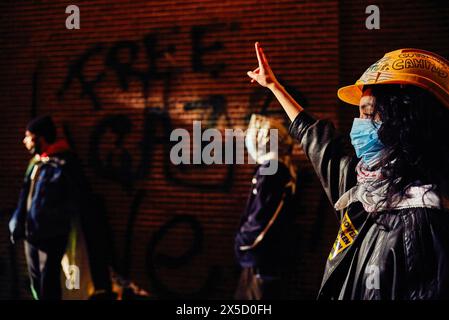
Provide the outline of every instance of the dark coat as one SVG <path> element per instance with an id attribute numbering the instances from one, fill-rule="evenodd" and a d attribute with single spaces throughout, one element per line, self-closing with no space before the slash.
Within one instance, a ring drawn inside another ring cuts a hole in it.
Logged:
<path id="1" fill-rule="evenodd" d="M 9 225 L 10 231 L 14 241 L 24 238 L 31 243 L 38 245 L 42 241 L 62 236 L 67 236 L 70 230 L 71 224 L 71 217 L 79 212 L 81 187 L 80 187 L 78 164 L 74 155 L 69 151 L 64 151 L 40 160 L 32 159 L 26 172 L 22 189 L 20 193 L 17 207 L 10 221 Z M 32 171 L 35 166 L 41 167 L 37 172 L 35 185 L 32 200 L 29 210 L 27 210 L 27 200 L 30 188 Z"/>
<path id="2" fill-rule="evenodd" d="M 288 229 L 292 222 L 293 218 L 293 214 L 291 204 L 293 196 L 291 182 L 292 178 L 288 169 L 283 163 L 278 162 L 278 169 L 276 173 L 272 175 L 261 175 L 261 168 L 268 166 L 268 162 L 258 167 L 252 179 L 251 186 L 246 206 L 241 218 L 239 229 L 235 237 L 235 254 L 241 267 L 253 267 L 257 268 L 260 275 L 265 276 L 273 276 L 277 274 L 284 261 L 288 256 Z M 255 245 L 254 248 L 242 250 L 242 246 L 250 246 L 255 244 L 257 237 L 267 229 L 262 240 Z M 279 212 L 269 227 L 268 225 L 279 207 Z"/>
<path id="3" fill-rule="evenodd" d="M 340 228 L 337 238 L 327 261 L 318 299 L 445 299 L 449 297 L 449 213 L 445 210 L 430 209 L 421 207 L 382 212 L 377 215 L 369 215 L 358 201 L 345 210 L 337 212 Z M 305 112 L 301 112 L 290 126 L 290 132 L 299 142 L 312 164 L 332 205 L 338 200 L 341 195 L 356 184 L 356 174 L 355 167 L 358 160 L 348 148 L 341 136 L 337 135 L 331 123 L 313 118 Z"/>

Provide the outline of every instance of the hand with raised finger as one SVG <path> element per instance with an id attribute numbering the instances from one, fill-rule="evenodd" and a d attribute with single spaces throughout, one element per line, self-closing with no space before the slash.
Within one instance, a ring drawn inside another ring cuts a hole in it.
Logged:
<path id="1" fill-rule="evenodd" d="M 252 71 L 248 71 L 247 74 L 251 79 L 251 82 L 258 82 L 261 86 L 265 87 L 270 88 L 274 87 L 277 82 L 276 78 L 272 70 L 264 53 L 262 48 L 258 42 L 255 43 L 255 48 L 259 66 Z"/>

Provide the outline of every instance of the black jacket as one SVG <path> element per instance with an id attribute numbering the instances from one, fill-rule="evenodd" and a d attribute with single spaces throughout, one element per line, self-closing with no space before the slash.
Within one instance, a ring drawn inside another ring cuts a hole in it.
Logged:
<path id="1" fill-rule="evenodd" d="M 421 207 L 390 211 L 384 211 L 374 216 L 367 213 L 359 202 L 351 204 L 348 209 L 337 213 L 340 227 L 335 243 L 327 260 L 318 299 L 445 299 L 449 297 L 449 211 L 430 209 Z M 355 167 L 358 160 L 348 148 L 342 137 L 337 134 L 332 124 L 326 121 L 316 120 L 305 112 L 301 112 L 290 126 L 290 132 L 299 142 L 312 164 L 332 205 L 338 200 L 341 195 L 356 184 L 356 174 Z"/>
<path id="2" fill-rule="evenodd" d="M 291 204 L 293 195 L 292 190 L 293 181 L 289 170 L 282 162 L 278 162 L 278 169 L 274 175 L 261 175 L 261 168 L 268 166 L 268 162 L 258 167 L 252 179 L 250 191 L 245 209 L 241 217 L 239 229 L 235 237 L 235 255 L 241 267 L 252 267 L 256 268 L 259 275 L 263 277 L 270 277 L 277 276 L 288 258 L 290 246 L 288 242 L 289 231 L 294 219 L 294 214 Z M 242 250 L 246 245 L 247 249 Z"/>
<path id="3" fill-rule="evenodd" d="M 110 252 L 108 227 L 103 202 L 93 194 L 76 155 L 69 148 L 66 142 L 62 141 L 54 145 L 53 152 L 47 159 L 36 162 L 35 157 L 31 160 L 27 170 L 16 210 L 14 212 L 9 224 L 11 235 L 14 241 L 24 238 L 29 242 L 38 247 L 50 242 L 61 240 L 68 236 L 74 221 L 79 220 L 87 246 L 91 276 L 96 290 L 104 290 L 107 294 L 111 289 L 111 283 L 109 269 Z M 31 183 L 31 176 L 33 169 L 37 164 L 41 169 L 36 173 L 34 192 L 31 206 L 27 209 L 27 200 Z"/>
<path id="4" fill-rule="evenodd" d="M 25 175 L 23 186 L 20 194 L 17 207 L 9 223 L 10 232 L 15 241 L 19 239 L 24 238 L 31 243 L 38 245 L 42 242 L 58 237 L 67 236 L 70 230 L 72 217 L 80 212 L 81 199 L 80 195 L 83 190 L 81 186 L 78 164 L 75 156 L 72 152 L 64 150 L 64 151 L 36 161 L 36 157 L 31 160 L 27 171 Z M 31 184 L 31 175 L 35 167 L 39 168 L 36 173 L 33 196 L 27 209 L 28 198 Z"/>

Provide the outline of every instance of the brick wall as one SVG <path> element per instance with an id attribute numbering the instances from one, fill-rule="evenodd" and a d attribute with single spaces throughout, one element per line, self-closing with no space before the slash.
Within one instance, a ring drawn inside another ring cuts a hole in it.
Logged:
<path id="1" fill-rule="evenodd" d="M 12 247 L 8 244 L 7 222 L 15 203 L 28 156 L 21 143 L 25 124 L 33 115 L 51 113 L 57 121 L 60 135 L 67 137 L 83 162 L 84 169 L 98 198 L 103 201 L 111 231 L 112 265 L 153 295 L 161 297 L 171 293 L 181 297 L 196 294 L 205 298 L 231 298 L 237 281 L 237 270 L 233 255 L 233 237 L 247 196 L 253 165 L 174 166 L 169 163 L 169 134 L 173 128 L 192 129 L 192 120 L 202 120 L 203 127 L 244 129 L 252 112 L 274 113 L 285 119 L 277 103 L 269 102 L 270 94 L 247 81 L 246 72 L 257 65 L 252 43 L 259 41 L 263 44 L 273 68 L 286 84 L 296 89 L 307 105 L 307 109 L 319 117 L 333 120 L 337 126 L 347 129 L 353 110 L 346 108 L 342 113 L 336 97 L 338 85 L 352 81 L 388 48 L 419 46 L 448 56 L 449 47 L 446 43 L 448 9 L 436 1 L 400 6 L 397 1 L 381 1 L 381 30 L 366 30 L 364 25 L 366 1 L 360 1 L 119 1 L 99 1 L 76 1 L 81 11 L 81 30 L 65 30 L 65 7 L 70 4 L 63 1 L 21 1 L 3 5 L 0 23 L 2 30 L 0 57 L 0 98 L 3 122 L 0 128 L 0 260 L 0 298 L 29 298 L 22 246 Z M 331 209 L 309 164 L 297 147 L 293 152 L 299 168 L 299 193 L 294 243 L 294 260 L 289 271 L 289 297 L 313 299 L 317 293 L 327 255 L 338 227 Z M 173 256 L 179 263 L 175 268 L 169 268 L 160 255 Z"/>

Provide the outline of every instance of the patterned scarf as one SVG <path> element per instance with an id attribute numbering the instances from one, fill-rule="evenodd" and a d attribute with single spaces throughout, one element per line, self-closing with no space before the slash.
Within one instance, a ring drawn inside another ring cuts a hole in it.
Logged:
<path id="1" fill-rule="evenodd" d="M 435 208 L 441 208 L 441 200 L 434 191 L 429 191 L 433 185 L 427 185 L 413 186 L 408 189 L 404 198 L 400 199 L 399 195 L 393 197 L 392 207 L 388 208 L 386 201 L 383 201 L 387 192 L 389 184 L 382 176 L 380 168 L 376 170 L 371 170 L 362 160 L 356 165 L 357 177 L 357 184 L 342 195 L 335 204 L 334 207 L 337 210 L 342 210 L 357 201 L 361 202 L 365 210 L 370 213 L 378 211 L 383 211 L 389 209 L 399 210 L 400 209 L 416 207 Z"/>

